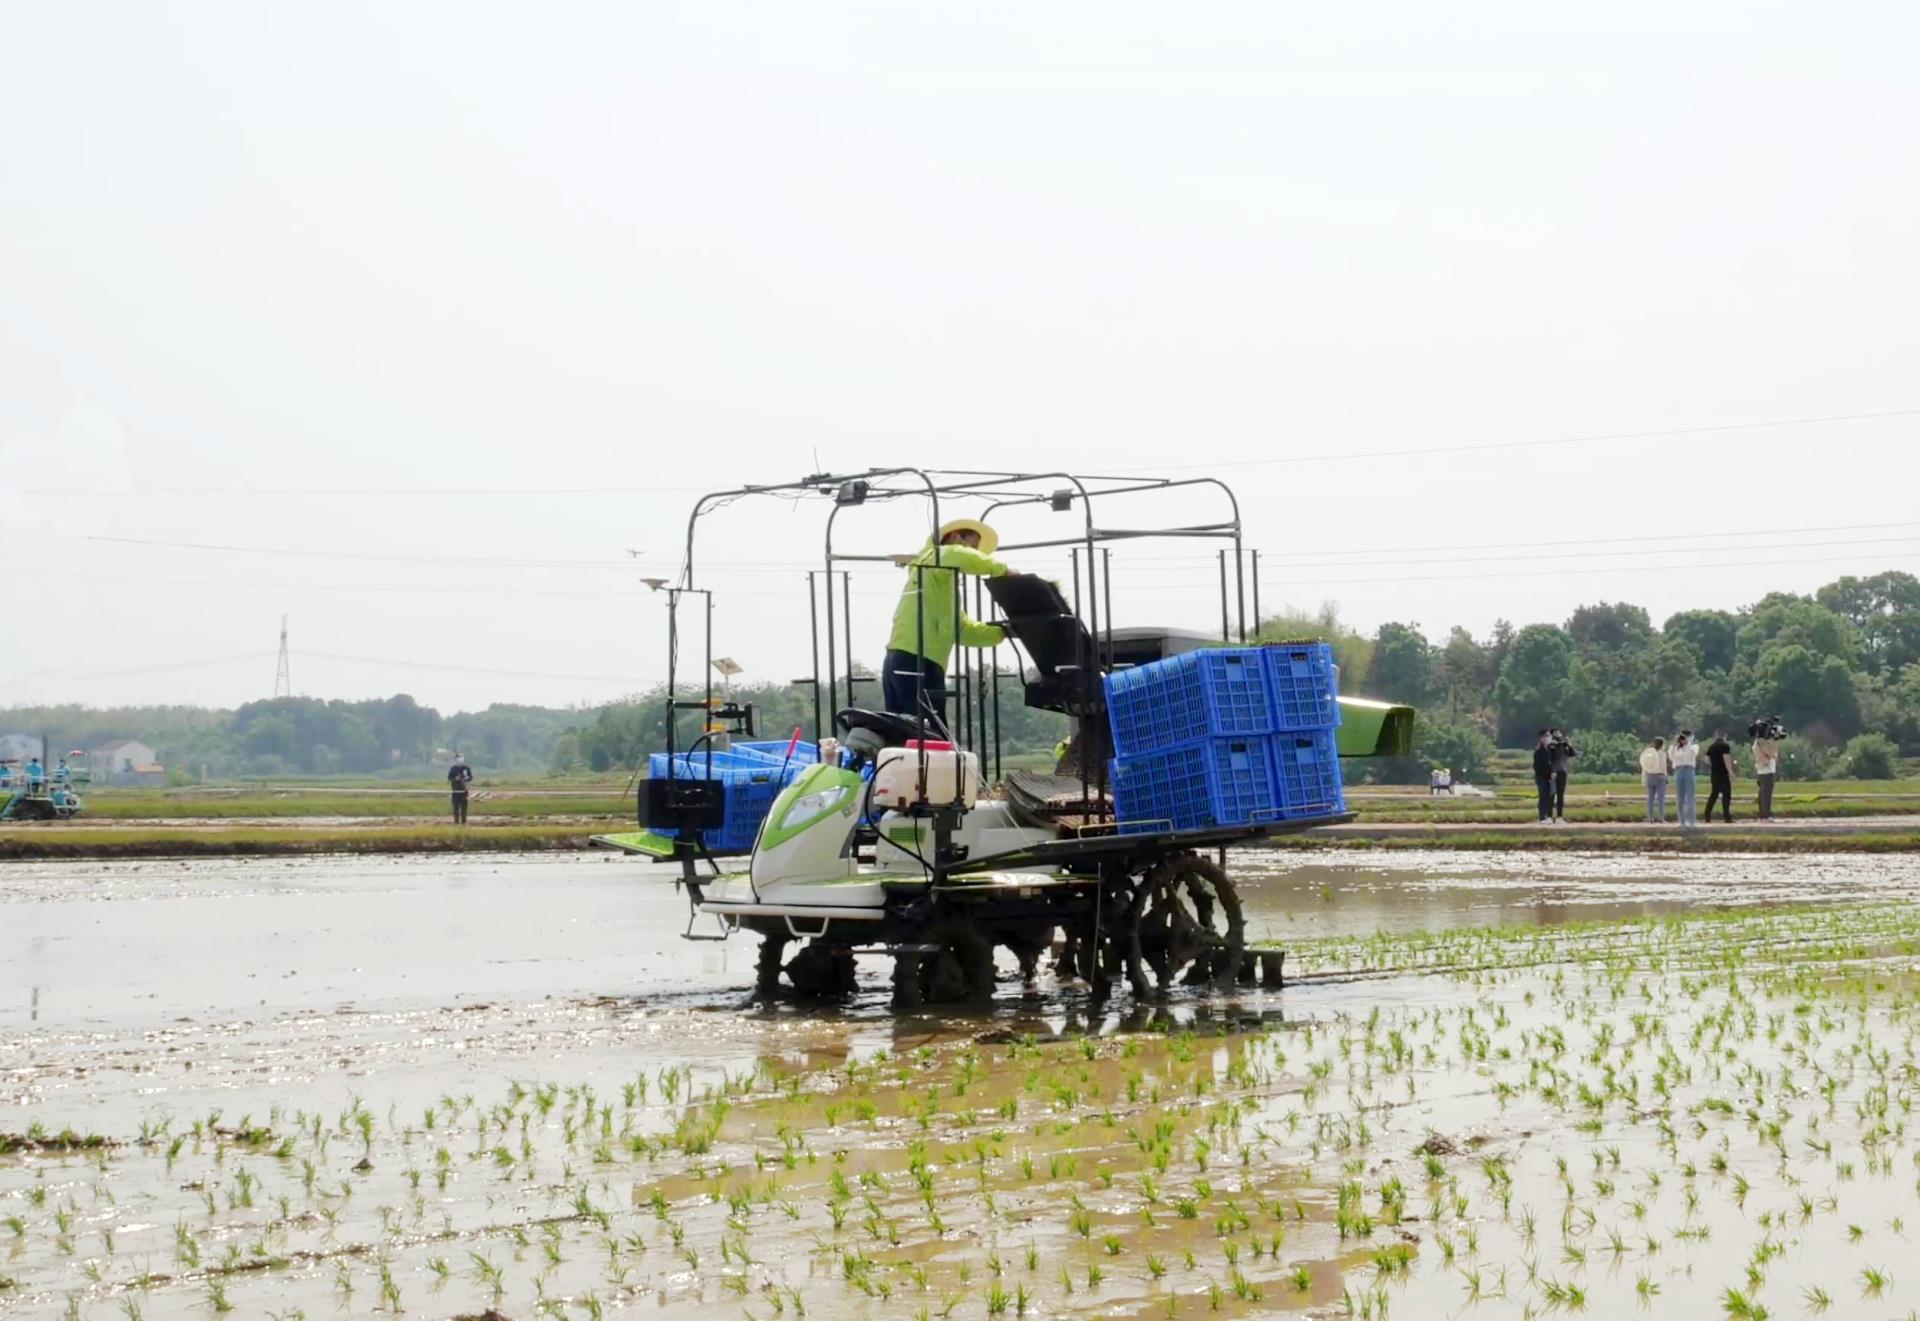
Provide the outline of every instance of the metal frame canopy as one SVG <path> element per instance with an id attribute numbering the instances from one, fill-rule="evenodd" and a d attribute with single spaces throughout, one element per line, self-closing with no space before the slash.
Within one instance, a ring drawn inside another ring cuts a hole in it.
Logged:
<path id="1" fill-rule="evenodd" d="M 756 496 L 791 500 L 815 498 L 833 502 L 825 525 L 822 571 L 807 573 L 813 628 L 813 674 L 796 682 L 813 686 L 815 738 L 826 732 L 821 703 L 838 704 L 844 676 L 846 705 L 858 705 L 854 684 L 873 680 L 855 673 L 848 565 L 895 562 L 899 548 L 885 552 L 841 548 L 836 539 L 840 514 L 847 509 L 924 500 L 931 539 L 947 519 L 963 516 L 984 520 L 1020 512 L 1079 513 L 1078 527 L 1071 536 L 1003 537 L 995 553 L 1067 548 L 1072 562 L 1072 606 L 1109 663 L 1112 656 L 1111 544 L 1154 538 L 1218 540 L 1231 546 L 1231 574 L 1225 545 L 1220 551 L 1221 639 L 1244 641 L 1247 633 L 1246 569 L 1239 501 L 1230 486 L 1216 478 L 1146 478 L 1135 475 L 898 467 L 810 475 L 795 481 L 714 491 L 697 498 L 688 519 L 680 584 L 669 592 L 671 613 L 684 593 L 702 596 L 707 606 L 707 647 L 711 651 L 712 593 L 697 586 L 697 537 L 702 519 L 741 499 Z M 986 758 L 988 692 L 997 712 L 999 679 L 1012 678 L 978 649 L 963 649 L 951 686 L 961 705 L 952 733 Z M 1167 497 L 1180 493 L 1214 494 L 1224 503 L 1222 519 L 1196 523 L 1110 522 L 1103 516 L 1125 498 Z M 669 702 L 676 696 L 678 628 L 670 625 Z M 821 599 L 825 602 L 826 667 L 820 674 Z M 1258 613 L 1258 565 L 1255 551 L 1254 610 Z M 712 702 L 711 666 L 707 668 L 707 706 Z M 841 599 L 836 609 L 834 577 L 840 574 Z M 674 750 L 673 720 L 668 718 L 669 752 Z M 1090 672 L 1084 682 L 1097 687 L 1100 675 Z M 993 741 L 997 762 L 998 720 L 994 720 Z M 976 604 L 984 606 L 984 593 L 975 585 Z"/>

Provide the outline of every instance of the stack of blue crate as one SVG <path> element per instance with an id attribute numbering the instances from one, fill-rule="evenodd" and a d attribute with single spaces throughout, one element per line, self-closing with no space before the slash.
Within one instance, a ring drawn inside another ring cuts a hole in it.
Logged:
<path id="1" fill-rule="evenodd" d="M 1110 767 L 1116 814 L 1125 830 L 1189 830 L 1326 816 L 1345 810 L 1335 731 L 1339 723 L 1336 672 L 1330 647 L 1322 642 L 1202 650 L 1110 674 L 1104 681 L 1116 756 Z"/>
<path id="2" fill-rule="evenodd" d="M 725 816 L 721 830 L 706 833 L 706 847 L 716 852 L 746 852 L 752 849 L 761 825 L 778 794 L 804 768 L 818 762 L 817 745 L 801 742 L 788 757 L 786 741 L 754 743 L 734 743 L 730 749 L 710 751 L 704 748 L 670 757 L 662 752 L 649 755 L 649 777 L 664 778 L 671 774 L 676 778 L 717 780 L 724 786 Z M 673 829 L 660 829 L 656 833 L 673 836 Z"/>

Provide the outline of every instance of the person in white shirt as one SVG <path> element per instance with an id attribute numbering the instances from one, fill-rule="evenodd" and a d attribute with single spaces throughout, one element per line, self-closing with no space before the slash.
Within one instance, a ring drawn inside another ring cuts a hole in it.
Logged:
<path id="1" fill-rule="evenodd" d="M 1752 745 L 1757 791 L 1758 814 L 1761 820 L 1772 820 L 1772 799 L 1779 769 L 1780 741 L 1762 737 L 1755 739 Z"/>
<path id="2" fill-rule="evenodd" d="M 1656 736 L 1640 755 L 1640 763 L 1646 794 L 1646 822 L 1664 824 L 1670 765 L 1663 738 Z"/>
<path id="3" fill-rule="evenodd" d="M 1669 753 L 1669 762 L 1673 769 L 1673 785 L 1677 802 L 1678 824 L 1684 827 L 1697 827 L 1697 767 L 1699 748 L 1690 730 L 1683 730 L 1676 738 Z"/>

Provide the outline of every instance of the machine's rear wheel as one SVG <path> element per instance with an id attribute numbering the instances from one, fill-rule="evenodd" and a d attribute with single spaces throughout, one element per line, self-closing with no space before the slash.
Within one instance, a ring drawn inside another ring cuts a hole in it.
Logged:
<path id="1" fill-rule="evenodd" d="M 1245 922 L 1236 888 L 1218 864 L 1191 853 L 1168 860 L 1152 870 L 1134 895 L 1127 922 L 1126 965 L 1134 996 L 1143 999 L 1164 998 L 1176 985 L 1201 986 L 1224 992 L 1235 985 L 1245 948 Z"/>
<path id="2" fill-rule="evenodd" d="M 969 919 L 951 915 L 935 921 L 919 944 L 938 947 L 930 952 L 902 952 L 896 955 L 893 979 L 893 1002 L 895 1009 L 912 1010 L 928 1005 L 987 1002 L 992 997 L 995 979 L 992 946 Z"/>

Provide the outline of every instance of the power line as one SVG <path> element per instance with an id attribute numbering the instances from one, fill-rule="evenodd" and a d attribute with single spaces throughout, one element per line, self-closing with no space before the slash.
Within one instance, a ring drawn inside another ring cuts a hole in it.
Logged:
<path id="1" fill-rule="evenodd" d="M 1788 550 L 1913 543 L 1920 540 L 1920 534 L 1900 537 L 1787 543 L 1772 543 L 1714 548 L 1698 547 L 1556 552 L 1525 552 L 1497 555 L 1452 557 L 1451 563 L 1489 563 L 1676 555 L 1713 549 L 1729 552 Z M 1381 567 L 1433 563 L 1431 556 L 1415 559 L 1385 559 L 1338 561 L 1283 566 L 1289 570 L 1316 570 L 1332 568 Z M 1605 572 L 1630 566 L 1593 565 L 1590 571 Z"/>
<path id="2" fill-rule="evenodd" d="M 1497 451 L 1729 433 L 1920 416 L 1920 407 L 1877 411 L 1752 421 L 1689 427 L 1578 435 L 1539 439 L 1373 450 L 1347 450 L 1259 459 L 1141 466 L 1108 470 L 1125 474 L 1224 468 L 1239 468 Z M 706 485 L 593 486 L 560 488 L 242 487 L 144 486 L 113 488 L 13 488 L 23 495 L 169 495 L 371 497 L 434 497 L 625 496 L 670 493 L 707 493 L 714 487 Z M 806 498 L 807 492 L 778 492 L 780 498 Z"/>
<path id="3" fill-rule="evenodd" d="M 1906 536 L 1794 542 L 1773 542 L 1727 547 L 1672 546 L 1649 549 L 1593 550 L 1543 553 L 1533 549 L 1540 543 L 1496 543 L 1522 549 L 1511 555 L 1455 556 L 1453 562 L 1498 562 L 1508 560 L 1576 559 L 1681 554 L 1693 551 L 1756 551 L 1898 544 L 1920 540 L 1920 532 Z M 1393 567 L 1398 565 L 1428 563 L 1432 554 L 1471 547 L 1430 547 L 1428 556 L 1413 560 L 1367 559 L 1292 564 L 1278 567 L 1301 570 L 1356 567 Z M 1210 565 L 1218 562 L 1215 555 L 1125 557 L 1125 565 Z M 807 566 L 778 565 L 766 561 L 759 568 L 746 565 L 708 565 L 706 571 L 717 575 L 798 572 Z M 1595 541 L 1594 545 L 1616 545 L 1622 542 L 1659 540 L 1672 538 L 1624 538 Z M 1723 537 L 1757 535 L 1753 533 L 1701 534 L 1705 536 Z M 1283 555 L 1261 551 L 1263 562 L 1279 559 Z M 1920 523 L 1897 523 L 1878 526 L 1920 527 Z M 1343 553 L 1372 555 L 1389 553 L 1349 550 Z"/>
<path id="4" fill-rule="evenodd" d="M 638 585 L 631 591 L 516 589 L 453 586 L 431 587 L 270 582 L 148 577 L 41 570 L 19 570 L 22 575 L 69 581 L 79 580 L 160 585 L 203 586 L 242 590 L 252 589 L 422 595 L 480 595 L 549 598 L 561 597 L 633 600 L 642 593 Z"/>
<path id="5" fill-rule="evenodd" d="M 33 679 L 55 676 L 65 679 L 83 680 L 140 676 L 165 672 L 258 661 L 275 654 L 271 652 L 261 651 L 219 657 L 156 663 L 152 664 L 91 672 L 75 672 L 62 668 L 43 669 L 0 681 L 0 686 L 18 686 Z"/>
<path id="6" fill-rule="evenodd" d="M 1272 580 L 1272 586 L 1283 587 L 1367 584 L 1381 585 L 1414 582 L 1448 582 L 1500 578 L 1670 572 L 1690 572 L 1714 569 L 1857 562 L 1857 555 L 1806 559 L 1777 559 L 1712 563 L 1687 562 L 1674 564 L 1623 566 L 1597 566 L 1585 568 L 1436 575 L 1399 575 L 1371 578 L 1301 579 Z M 1920 553 L 1910 554 L 1901 553 L 1884 557 L 1892 561 L 1920 560 Z"/>
<path id="7" fill-rule="evenodd" d="M 554 560 L 342 551 L 215 544 L 86 534 L 83 539 L 90 542 L 200 551 L 219 552 L 460 566 L 617 569 L 636 568 L 636 561 Z"/>
<path id="8" fill-rule="evenodd" d="M 1900 409 L 1885 411 L 1747 422 L 1630 432 L 1606 433 L 1520 441 L 1484 442 L 1460 445 L 1365 451 L 1343 451 L 1258 459 L 1185 464 L 1151 465 L 1115 470 L 1124 473 L 1148 473 L 1219 468 L 1240 468 L 1384 458 L 1396 458 L 1510 450 L 1728 433 L 1732 432 L 1920 416 L 1920 409 Z"/>
<path id="9" fill-rule="evenodd" d="M 455 673 L 463 673 L 578 682 L 635 684 L 633 675 L 622 676 L 562 674 L 501 668 L 365 657 L 302 650 L 303 659 Z"/>
<path id="10" fill-rule="evenodd" d="M 1920 521 L 1895 522 L 1786 528 L 1772 527 L 1735 531 L 1678 533 L 1608 538 L 1582 538 L 1589 545 L 1610 545 L 1664 541 L 1720 539 L 1763 534 L 1786 535 L 1843 531 L 1863 531 L 1920 526 Z M 1540 545 L 1536 541 L 1413 546 L 1383 547 L 1366 553 L 1382 554 L 1492 549 L 1523 549 Z M 1269 552 L 1262 549 L 1262 558 L 1274 558 L 1351 553 L 1357 553 L 1347 549 L 1322 551 L 1285 551 Z"/>

